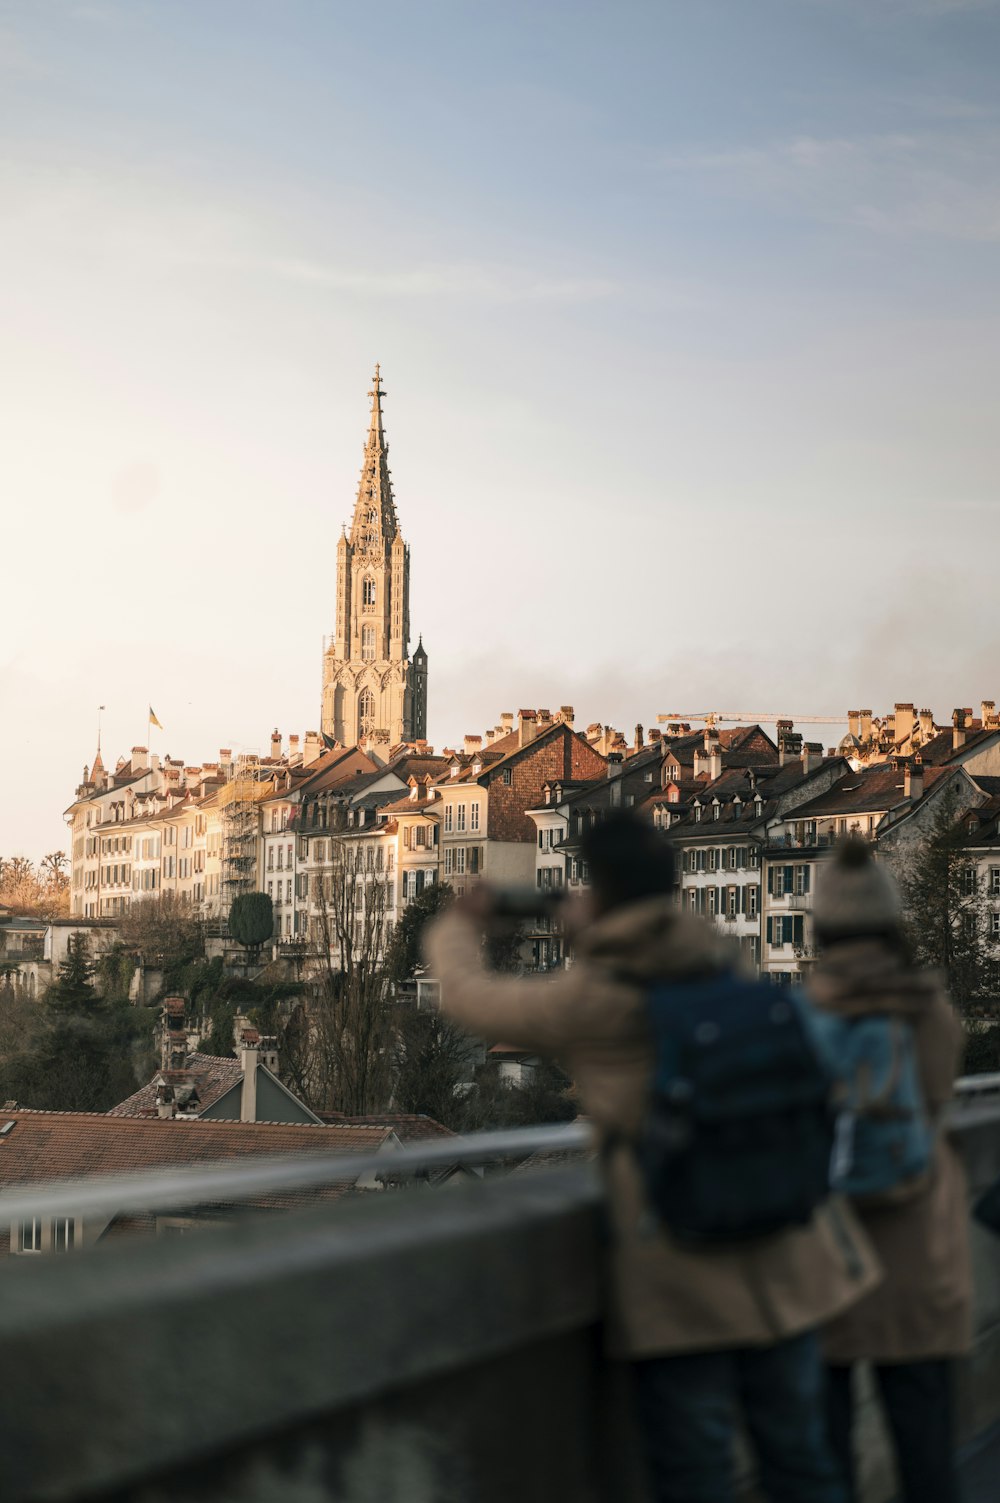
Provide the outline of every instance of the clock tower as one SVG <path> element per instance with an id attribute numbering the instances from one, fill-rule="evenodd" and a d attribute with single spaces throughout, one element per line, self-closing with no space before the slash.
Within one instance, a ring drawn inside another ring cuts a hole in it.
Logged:
<path id="1" fill-rule="evenodd" d="M 322 733 L 345 746 L 366 743 L 388 747 L 426 737 L 427 656 L 420 642 L 411 660 L 409 656 L 409 547 L 404 543 L 396 515 L 382 421 L 382 390 L 379 367 L 374 368 L 371 417 L 360 482 L 350 532 L 343 532 L 337 546 L 337 585 L 335 634 L 323 654 Z"/>

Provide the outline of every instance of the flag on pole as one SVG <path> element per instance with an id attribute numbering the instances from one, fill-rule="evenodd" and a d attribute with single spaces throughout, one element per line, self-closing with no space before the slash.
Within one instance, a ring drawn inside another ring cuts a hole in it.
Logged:
<path id="1" fill-rule="evenodd" d="M 149 707 L 149 724 L 162 730 L 163 728 L 160 722 L 156 716 L 151 705 Z"/>

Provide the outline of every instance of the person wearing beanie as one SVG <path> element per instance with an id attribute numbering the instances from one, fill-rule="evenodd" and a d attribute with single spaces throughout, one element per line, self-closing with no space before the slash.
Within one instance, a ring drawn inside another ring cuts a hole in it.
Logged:
<path id="1" fill-rule="evenodd" d="M 572 1078 L 583 1110 L 593 1125 L 606 1178 L 610 1221 L 607 1330 L 611 1355 L 631 1362 L 637 1412 L 656 1503 L 727 1502 L 735 1498 L 734 1439 L 740 1410 L 759 1461 L 763 1494 L 774 1503 L 845 1503 L 846 1492 L 826 1436 L 823 1364 L 816 1329 L 874 1286 L 879 1270 L 849 1208 L 820 1203 L 808 1220 L 708 1250 L 674 1238 L 651 1207 L 637 1154 L 650 1098 L 655 1055 L 649 1003 L 651 987 L 675 988 L 691 1007 L 734 980 L 739 955 L 712 925 L 677 908 L 672 850 L 662 833 L 633 813 L 619 810 L 587 831 L 581 848 L 592 886 L 563 926 L 574 934 L 574 964 L 552 978 L 518 977 L 487 972 L 483 963 L 483 931 L 502 908 L 503 893 L 481 884 L 453 902 L 428 930 L 424 948 L 430 971 L 440 982 L 442 1011 L 472 1033 L 560 1059 Z"/>
<path id="2" fill-rule="evenodd" d="M 902 902 L 896 883 L 865 841 L 853 838 L 841 845 L 816 882 L 813 927 L 820 956 L 807 985 L 814 1006 L 847 1020 L 875 1017 L 903 1020 L 910 1027 L 924 1109 L 935 1134 L 929 1172 L 906 1198 L 854 1204 L 886 1273 L 881 1285 L 825 1327 L 823 1341 L 828 1370 L 828 1417 L 831 1439 L 853 1488 L 852 1387 L 856 1363 L 870 1361 L 896 1452 L 902 1499 L 907 1503 L 952 1503 L 958 1496 L 954 1465 L 952 1360 L 968 1350 L 971 1339 L 971 1273 L 967 1240 L 966 1186 L 961 1163 L 944 1129 L 943 1117 L 962 1058 L 962 1028 L 936 973 L 914 970 L 907 961 Z"/>

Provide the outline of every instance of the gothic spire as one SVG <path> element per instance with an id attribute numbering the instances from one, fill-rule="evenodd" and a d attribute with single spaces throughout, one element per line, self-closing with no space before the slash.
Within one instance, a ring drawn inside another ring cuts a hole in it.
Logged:
<path id="1" fill-rule="evenodd" d="M 374 552 L 387 552 L 398 530 L 390 477 L 382 415 L 382 398 L 385 393 L 381 383 L 380 368 L 376 363 L 372 389 L 369 393 L 372 402 L 370 423 L 350 538 L 352 545 L 365 547 Z"/>

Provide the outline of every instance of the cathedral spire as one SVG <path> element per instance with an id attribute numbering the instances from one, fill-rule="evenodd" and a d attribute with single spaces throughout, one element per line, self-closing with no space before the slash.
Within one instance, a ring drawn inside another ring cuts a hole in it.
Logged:
<path id="1" fill-rule="evenodd" d="M 382 398 L 385 393 L 381 383 L 380 366 L 376 363 L 372 389 L 369 393 L 372 402 L 370 422 L 356 504 L 350 534 L 351 546 L 367 548 L 371 552 L 388 550 L 398 530 L 388 462 L 382 414 Z"/>

